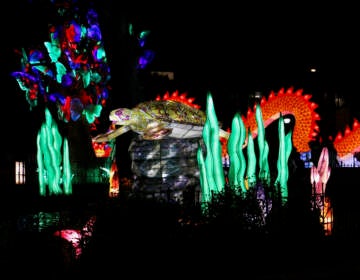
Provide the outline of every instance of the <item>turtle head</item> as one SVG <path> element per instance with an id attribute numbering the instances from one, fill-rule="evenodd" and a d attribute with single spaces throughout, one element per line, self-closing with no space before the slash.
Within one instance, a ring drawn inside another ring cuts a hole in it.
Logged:
<path id="1" fill-rule="evenodd" d="M 117 108 L 119 109 L 112 110 L 109 115 L 109 118 L 112 123 L 116 125 L 130 125 L 136 121 L 136 116 L 134 116 L 133 111 L 133 110 L 126 108 Z"/>
<path id="2" fill-rule="evenodd" d="M 145 112 L 138 108 L 129 109 L 125 108 L 118 108 L 110 112 L 109 118 L 113 125 L 117 126 L 128 127 L 125 129 L 130 129 L 140 134 L 144 134 L 149 128 L 151 131 L 152 127 L 148 128 L 149 124 L 155 123 L 153 117 Z"/>

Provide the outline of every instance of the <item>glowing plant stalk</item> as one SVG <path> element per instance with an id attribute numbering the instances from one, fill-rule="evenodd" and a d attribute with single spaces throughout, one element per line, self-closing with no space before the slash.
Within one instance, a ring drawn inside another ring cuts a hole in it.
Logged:
<path id="1" fill-rule="evenodd" d="M 292 148 L 292 144 L 291 140 L 292 134 L 291 132 L 285 135 L 285 131 L 284 120 L 282 114 L 280 114 L 278 125 L 279 143 L 279 148 L 277 164 L 278 173 L 277 177 L 275 181 L 275 186 L 280 186 L 280 195 L 283 205 L 287 201 L 288 195 L 288 188 L 287 183 L 289 174 L 288 169 L 288 159 L 290 155 Z"/>
<path id="2" fill-rule="evenodd" d="M 240 187 L 243 192 L 247 191 L 245 184 L 244 176 L 246 168 L 246 161 L 243 152 L 243 146 L 245 141 L 246 135 L 246 130 L 243 122 L 241 117 L 239 113 L 236 113 L 233 119 L 231 132 L 228 142 L 228 150 L 230 162 L 230 167 L 228 177 L 230 186 L 234 188 Z"/>
<path id="3" fill-rule="evenodd" d="M 65 193 L 71 193 L 71 186 L 69 174 L 70 167 L 67 143 L 67 140 L 64 146 L 65 155 L 63 163 L 63 158 L 61 151 L 63 140 L 58 130 L 58 126 L 52 117 L 50 112 L 46 107 L 45 112 L 45 121 L 42 125 L 37 136 L 37 155 L 39 175 L 40 195 L 46 195 L 46 184 L 49 188 L 49 194 L 61 194 L 64 192 L 60 186 L 64 178 L 65 180 Z M 65 178 L 61 176 L 64 171 Z M 62 162 L 64 165 L 64 170 L 63 169 Z"/>
<path id="4" fill-rule="evenodd" d="M 203 137 L 204 143 L 206 147 L 206 156 L 204 159 L 201 147 L 199 147 L 197 155 L 198 163 L 200 167 L 200 179 L 202 183 L 203 196 L 202 201 L 206 202 L 210 199 L 213 192 L 217 193 L 223 191 L 225 187 L 225 179 L 224 172 L 222 164 L 222 153 L 220 140 L 219 135 L 219 126 L 211 94 L 209 92 L 207 96 L 206 120 L 203 129 Z"/>
<path id="5" fill-rule="evenodd" d="M 247 148 L 247 157 L 248 159 L 246 177 L 247 177 L 248 187 L 249 188 L 253 186 L 257 183 L 256 170 L 256 165 L 257 161 L 255 151 L 254 142 L 251 132 L 250 134 L 250 129 L 248 129 L 248 138 L 247 143 L 248 141 Z"/>
<path id="6" fill-rule="evenodd" d="M 258 135 L 257 139 L 259 150 L 259 178 L 265 185 L 269 185 L 270 181 L 270 176 L 269 165 L 268 161 L 269 147 L 267 142 L 265 138 L 265 129 L 260 104 L 256 104 L 256 120 L 258 128 Z"/>
<path id="7" fill-rule="evenodd" d="M 203 138 L 207 148 L 205 162 L 206 169 L 207 173 L 211 178 L 208 183 L 214 183 L 214 186 L 211 186 L 217 193 L 223 190 L 225 186 L 225 180 L 221 157 L 222 153 L 221 146 L 219 138 L 219 125 L 215 110 L 213 101 L 212 97 L 209 92 L 207 96 L 206 120 L 204 125 L 203 134 Z"/>

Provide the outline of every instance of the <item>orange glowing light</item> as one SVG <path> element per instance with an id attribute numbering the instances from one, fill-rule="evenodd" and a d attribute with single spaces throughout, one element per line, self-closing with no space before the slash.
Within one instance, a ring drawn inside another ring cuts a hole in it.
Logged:
<path id="1" fill-rule="evenodd" d="M 299 153 L 306 152 L 310 150 L 308 143 L 313 140 L 318 134 L 318 127 L 316 122 L 321 119 L 315 110 L 318 106 L 316 103 L 310 102 L 311 95 L 307 94 L 303 95 L 303 90 L 301 89 L 296 91 L 292 88 L 287 89 L 286 91 L 282 88 L 276 93 L 272 91 L 267 99 L 263 97 L 260 103 L 265 127 L 266 127 L 279 118 L 280 112 L 283 116 L 288 115 L 293 115 L 296 119 L 296 125 L 294 126 L 293 137 L 293 144 Z M 252 111 L 249 107 L 247 112 L 247 116 L 242 118 L 246 127 L 249 127 L 254 139 L 257 135 L 257 125 L 255 113 L 255 105 Z"/>
<path id="2" fill-rule="evenodd" d="M 360 151 L 360 127 L 359 123 L 357 119 L 353 120 L 352 128 L 351 129 L 348 125 L 345 129 L 345 130 L 344 134 L 338 133 L 334 141 L 333 145 L 337 152 L 339 159 L 344 158 L 354 154 L 359 151 Z"/>

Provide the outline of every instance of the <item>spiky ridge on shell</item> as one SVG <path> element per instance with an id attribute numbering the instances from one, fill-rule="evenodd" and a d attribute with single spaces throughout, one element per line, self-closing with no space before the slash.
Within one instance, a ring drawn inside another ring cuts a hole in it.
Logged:
<path id="1" fill-rule="evenodd" d="M 196 109 L 200 109 L 200 105 L 194 103 L 195 98 L 191 97 L 187 97 L 187 93 L 185 93 L 179 94 L 179 91 L 175 90 L 171 95 L 169 92 L 167 92 L 161 97 L 160 95 L 156 97 L 156 101 L 167 100 L 171 100 L 183 103 L 188 105 Z"/>

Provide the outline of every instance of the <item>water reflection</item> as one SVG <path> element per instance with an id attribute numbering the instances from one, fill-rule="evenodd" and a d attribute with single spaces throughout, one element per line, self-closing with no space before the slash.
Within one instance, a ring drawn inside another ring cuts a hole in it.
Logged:
<path id="1" fill-rule="evenodd" d="M 37 234 L 49 237 L 59 238 L 64 241 L 64 245 L 63 250 L 67 250 L 74 260 L 79 258 L 83 250 L 90 241 L 92 236 L 96 219 L 96 215 L 80 215 L 71 211 L 54 211 L 50 212 L 42 211 L 38 211 L 38 212 L 21 215 L 17 218 L 16 227 L 17 232 L 23 234 Z"/>
<path id="2" fill-rule="evenodd" d="M 70 217 L 70 213 L 66 212 L 57 211 L 53 212 L 46 212 L 40 211 L 36 213 L 31 213 L 19 216 L 17 220 L 17 230 L 22 232 L 26 231 L 27 232 L 42 232 L 46 230 L 57 228 L 61 227 L 62 225 L 66 225 L 70 223 L 71 218 Z"/>

